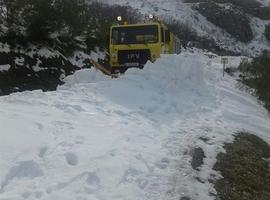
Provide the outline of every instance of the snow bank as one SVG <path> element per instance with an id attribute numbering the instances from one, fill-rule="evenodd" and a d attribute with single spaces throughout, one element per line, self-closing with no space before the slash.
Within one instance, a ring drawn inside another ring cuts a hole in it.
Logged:
<path id="1" fill-rule="evenodd" d="M 89 69 L 85 69 L 77 71 L 72 75 L 65 77 L 64 82 L 65 82 L 65 86 L 69 86 L 70 87 L 74 86 L 75 84 L 82 83 L 96 83 L 102 81 L 108 80 L 112 79 L 104 75 L 104 74 L 98 70 L 97 70 L 93 68 Z M 58 87 L 61 88 L 61 87 L 62 86 Z"/>
<path id="2" fill-rule="evenodd" d="M 178 200 L 182 197 L 189 197 L 195 200 L 212 200 L 215 193 L 213 186 L 208 180 L 219 177 L 218 173 L 212 170 L 216 155 L 223 150 L 223 144 L 233 139 L 232 135 L 239 130 L 254 132 L 269 142 L 270 123 L 266 110 L 259 105 L 255 98 L 235 87 L 237 82 L 233 78 L 228 76 L 222 77 L 222 66 L 217 58 L 211 59 L 200 53 L 191 53 L 185 52 L 180 55 L 163 56 L 155 63 L 148 63 L 144 70 L 136 69 L 131 69 L 124 75 L 117 79 L 112 79 L 93 69 L 79 71 L 65 79 L 66 83 L 55 92 L 44 93 L 40 91 L 18 93 L 0 98 L 0 199 L 16 200 L 21 199 L 62 199 L 71 200 L 78 199 L 101 200 L 105 199 L 118 200 L 122 199 L 135 200 L 141 199 L 154 200 Z M 190 163 L 193 151 L 195 147 L 200 147 L 205 151 L 206 157 L 199 171 L 193 170 Z"/>
<path id="3" fill-rule="evenodd" d="M 70 76 L 65 79 L 67 87 L 76 84 L 84 84 L 89 83 L 88 87 L 93 89 L 96 94 L 118 105 L 123 106 L 128 109 L 136 110 L 138 112 L 153 118 L 168 118 L 171 114 L 175 116 L 176 112 L 181 114 L 191 112 L 192 108 L 198 109 L 192 105 L 200 103 L 202 107 L 212 101 L 213 95 L 204 77 L 204 71 L 203 66 L 206 65 L 206 59 L 203 55 L 195 54 L 191 56 L 184 54 L 180 56 L 169 56 L 163 55 L 161 59 L 154 63 L 149 62 L 145 67 L 144 70 L 136 69 L 136 68 L 128 70 L 126 74 L 118 79 L 113 79 L 105 77 L 99 72 L 94 69 L 88 70 L 84 70 L 77 72 L 74 76 Z"/>

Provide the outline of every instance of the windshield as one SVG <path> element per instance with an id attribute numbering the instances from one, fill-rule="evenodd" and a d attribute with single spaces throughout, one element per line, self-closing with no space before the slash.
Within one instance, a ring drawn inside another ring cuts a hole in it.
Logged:
<path id="1" fill-rule="evenodd" d="M 112 44 L 116 45 L 117 44 L 140 44 L 153 43 L 157 43 L 158 41 L 158 26 L 156 25 L 150 25 L 146 26 L 137 26 L 121 27 L 117 27 L 112 29 Z"/>

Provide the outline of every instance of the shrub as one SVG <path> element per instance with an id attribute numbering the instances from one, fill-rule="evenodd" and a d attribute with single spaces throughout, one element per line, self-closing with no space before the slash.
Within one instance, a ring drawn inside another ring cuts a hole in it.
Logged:
<path id="1" fill-rule="evenodd" d="M 217 26 L 218 26 L 224 29 L 230 34 L 240 41 L 243 42 L 248 42 L 252 40 L 253 38 L 253 33 L 249 23 L 251 23 L 249 19 L 242 11 L 232 7 L 233 6 L 227 7 L 225 7 L 214 2 L 209 2 L 205 3 L 200 3 L 194 7 L 196 9 L 211 22 Z"/>
<path id="2" fill-rule="evenodd" d="M 59 20 L 57 17 L 54 1 L 52 0 L 29 0 L 28 4 L 30 4 L 27 6 L 31 6 L 31 9 L 28 9 L 28 13 L 23 16 L 25 21 L 24 25 L 26 29 L 26 36 L 29 41 L 36 41 L 40 42 L 49 40 L 48 39 L 50 34 L 58 28 L 60 24 Z M 55 3 L 58 1 L 60 0 L 56 0 Z"/>
<path id="3" fill-rule="evenodd" d="M 6 11 L 0 14 L 0 22 L 6 25 L 8 31 L 0 30 L 1 36 L 0 40 L 6 42 L 14 44 L 31 43 L 46 44 L 61 51 L 65 55 L 70 55 L 76 49 L 90 50 L 95 48 L 95 46 L 106 46 L 107 39 L 106 39 L 109 34 L 110 26 L 116 22 L 116 17 L 121 14 L 128 22 L 135 22 L 140 20 L 141 16 L 137 11 L 127 6 L 111 6 L 96 2 L 89 3 L 88 1 L 84 0 L 0 0 L 0 11 Z M 1 25 L 0 29 L 3 29 Z"/>
<path id="4" fill-rule="evenodd" d="M 243 76 L 242 81 L 244 83 L 250 87 L 255 89 L 255 92 L 259 99 L 264 103 L 266 108 L 270 111 L 270 59 L 269 55 L 264 55 L 262 56 L 254 59 L 252 63 L 241 66 L 240 70 L 243 72 Z"/>
<path id="5" fill-rule="evenodd" d="M 197 37 L 197 35 L 196 33 L 188 24 L 184 23 L 181 22 L 171 18 L 166 20 L 165 21 L 165 22 L 170 31 L 176 35 L 181 41 L 184 47 L 185 46 L 186 46 L 189 41 L 195 41 Z"/>
<path id="6" fill-rule="evenodd" d="M 268 24 L 267 26 L 266 24 L 265 31 L 265 36 L 270 43 L 270 24 Z"/>
<path id="7" fill-rule="evenodd" d="M 202 49 L 206 49 L 219 55 L 236 55 L 236 53 L 223 49 L 219 46 L 218 46 L 213 38 L 200 36 L 186 23 L 183 23 L 174 19 L 170 18 L 169 18 L 165 20 L 165 22 L 170 31 L 176 35 L 181 41 L 182 46 L 184 47 L 188 46 L 190 47 L 194 47 Z"/>
<path id="8" fill-rule="evenodd" d="M 265 20 L 270 20 L 270 9 L 269 5 L 268 7 L 263 6 L 259 1 L 253 0 L 185 0 L 185 2 L 190 3 L 218 3 L 229 4 L 233 5 L 235 9 L 241 10 L 248 14 L 249 14 L 262 19 Z"/>
<path id="9" fill-rule="evenodd" d="M 27 42 L 23 33 L 20 29 L 22 27 L 10 27 L 7 32 L 6 32 L 0 37 L 0 41 L 3 42 L 8 42 L 12 47 L 16 47 L 17 45 L 26 46 L 27 44 Z"/>
<path id="10" fill-rule="evenodd" d="M 221 172 L 222 178 L 215 181 L 215 188 L 217 192 L 217 199 L 222 200 L 269 200 L 270 194 L 270 172 L 269 163 L 264 158 L 270 156 L 270 147 L 267 142 L 255 135 L 246 132 L 236 133 L 235 139 L 233 143 L 228 143 L 224 145 L 225 151 L 227 153 L 219 153 L 217 157 L 217 161 L 213 168 L 213 169 Z"/>
<path id="11" fill-rule="evenodd" d="M 265 7 L 259 2 L 255 0 L 219 0 L 218 1 L 234 4 L 233 5 L 237 6 L 247 13 L 256 17 L 260 18 L 264 20 L 270 20 L 270 7 Z"/>
<path id="12" fill-rule="evenodd" d="M 259 7 L 257 8 L 252 8 L 246 9 L 246 12 L 256 17 L 260 18 L 264 20 L 270 20 L 270 7 Z"/>

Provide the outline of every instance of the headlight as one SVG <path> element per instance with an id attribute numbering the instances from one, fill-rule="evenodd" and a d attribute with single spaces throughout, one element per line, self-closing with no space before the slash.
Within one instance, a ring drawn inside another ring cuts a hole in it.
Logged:
<path id="1" fill-rule="evenodd" d="M 122 16 L 118 16 L 117 19 L 118 22 L 121 22 L 122 20 Z"/>

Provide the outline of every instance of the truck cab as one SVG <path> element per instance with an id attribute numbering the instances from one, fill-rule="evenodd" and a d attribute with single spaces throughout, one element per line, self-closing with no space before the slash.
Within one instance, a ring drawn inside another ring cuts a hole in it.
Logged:
<path id="1" fill-rule="evenodd" d="M 136 24 L 131 24 L 115 25 L 111 27 L 110 32 L 109 57 L 110 66 L 114 72 L 122 72 L 126 71 L 130 67 L 137 67 L 141 68 L 149 61 L 153 62 L 163 54 L 173 53 L 172 36 L 167 27 L 163 24 L 159 22 L 148 22 L 150 23 Z"/>

